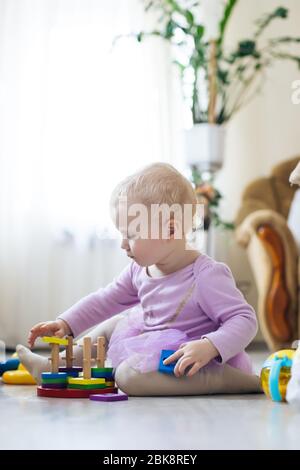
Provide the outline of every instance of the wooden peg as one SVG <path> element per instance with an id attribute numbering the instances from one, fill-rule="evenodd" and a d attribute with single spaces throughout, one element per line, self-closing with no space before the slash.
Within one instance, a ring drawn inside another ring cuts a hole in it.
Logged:
<path id="1" fill-rule="evenodd" d="M 83 340 L 83 378 L 86 379 L 91 379 L 91 338 L 86 336 Z"/>
<path id="2" fill-rule="evenodd" d="M 96 359 L 97 367 L 100 368 L 104 368 L 105 366 L 105 358 L 106 352 L 105 350 L 106 340 L 104 336 L 101 336 L 97 338 L 97 355 Z"/>
<path id="3" fill-rule="evenodd" d="M 72 368 L 73 364 L 73 358 L 74 360 L 73 353 L 73 338 L 72 336 L 68 336 L 67 338 L 68 340 L 68 344 L 66 348 L 66 367 L 68 368 Z"/>
<path id="4" fill-rule="evenodd" d="M 51 372 L 54 373 L 58 373 L 59 371 L 59 344 L 53 343 L 51 345 Z"/>

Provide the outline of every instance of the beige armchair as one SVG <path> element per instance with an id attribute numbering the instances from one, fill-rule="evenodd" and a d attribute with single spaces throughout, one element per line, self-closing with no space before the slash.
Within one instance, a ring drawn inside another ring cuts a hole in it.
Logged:
<path id="1" fill-rule="evenodd" d="M 236 237 L 239 244 L 246 248 L 250 263 L 257 286 L 258 298 L 257 313 L 262 334 L 270 350 L 277 350 L 291 345 L 292 341 L 299 338 L 299 301 L 298 296 L 299 274 L 299 253 L 293 236 L 287 225 L 287 219 L 291 203 L 295 192 L 299 187 L 289 185 L 289 178 L 299 161 L 300 157 L 298 157 L 275 166 L 269 177 L 259 179 L 250 184 L 246 189 L 243 194 L 241 207 L 236 218 Z"/>

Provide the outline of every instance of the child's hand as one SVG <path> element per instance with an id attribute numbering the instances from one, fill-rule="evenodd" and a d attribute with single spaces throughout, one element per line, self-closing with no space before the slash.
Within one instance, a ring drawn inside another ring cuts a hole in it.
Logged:
<path id="1" fill-rule="evenodd" d="M 57 319 L 59 320 L 53 321 L 43 322 L 39 323 L 33 327 L 30 331 L 28 338 L 28 343 L 31 348 L 34 344 L 37 337 L 42 336 L 52 336 L 63 337 L 72 334 L 72 332 L 68 324 L 62 319 Z"/>
<path id="2" fill-rule="evenodd" d="M 210 341 L 206 338 L 202 339 L 193 341 L 186 343 L 182 344 L 178 350 L 162 362 L 166 365 L 178 360 L 176 365 L 174 369 L 174 373 L 176 377 L 183 376 L 187 367 L 193 365 L 187 374 L 188 378 L 192 376 L 200 369 L 210 362 L 215 357 L 219 356 L 219 352 Z"/>

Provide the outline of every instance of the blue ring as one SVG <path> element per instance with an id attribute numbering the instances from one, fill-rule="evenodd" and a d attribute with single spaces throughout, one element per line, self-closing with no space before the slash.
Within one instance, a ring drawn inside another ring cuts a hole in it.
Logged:
<path id="1" fill-rule="evenodd" d="M 281 358 L 275 355 L 274 360 L 274 361 L 270 369 L 269 381 L 269 385 L 270 395 L 273 401 L 277 401 L 278 402 L 282 401 L 282 397 L 280 393 L 279 386 L 279 380 L 280 372 L 282 367 L 291 367 L 293 361 L 286 356 L 285 356 Z"/>

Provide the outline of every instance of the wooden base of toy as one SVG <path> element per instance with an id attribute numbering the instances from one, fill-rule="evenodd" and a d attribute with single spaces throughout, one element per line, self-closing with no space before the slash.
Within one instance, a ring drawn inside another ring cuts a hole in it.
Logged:
<path id="1" fill-rule="evenodd" d="M 92 394 L 119 393 L 117 388 L 93 389 L 88 390 L 70 389 L 57 389 L 43 388 L 39 385 L 37 388 L 37 396 L 41 397 L 58 398 L 88 398 Z"/>

